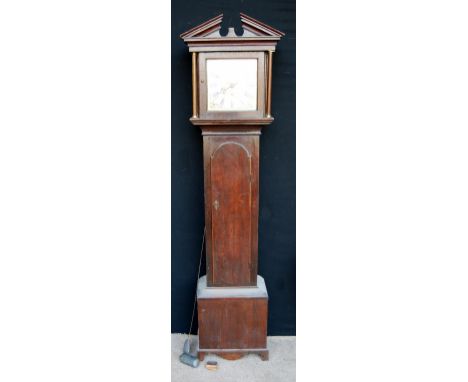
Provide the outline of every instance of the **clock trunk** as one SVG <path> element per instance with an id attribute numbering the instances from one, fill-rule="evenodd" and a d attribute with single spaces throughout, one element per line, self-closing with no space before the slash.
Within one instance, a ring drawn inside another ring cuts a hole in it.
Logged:
<path id="1" fill-rule="evenodd" d="M 207 286 L 254 286 L 256 282 L 257 270 L 258 236 L 258 183 L 259 161 L 259 129 L 244 131 L 244 135 L 239 135 L 237 131 L 224 131 L 222 135 L 217 131 L 204 129 L 203 134 L 205 177 L 205 220 L 207 228 Z"/>

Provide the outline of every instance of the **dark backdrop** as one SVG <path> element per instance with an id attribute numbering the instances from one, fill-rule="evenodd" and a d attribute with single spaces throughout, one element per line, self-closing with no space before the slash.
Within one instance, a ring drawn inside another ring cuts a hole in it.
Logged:
<path id="1" fill-rule="evenodd" d="M 172 0 L 172 29 L 171 52 L 172 84 L 171 100 L 172 106 L 171 154 L 172 166 L 171 188 L 172 202 L 171 238 L 172 248 L 171 291 L 172 333 L 185 333 L 189 330 L 204 223 L 202 144 L 200 129 L 189 122 L 191 114 L 191 57 L 179 34 L 219 14 L 224 13 L 222 33 L 226 33 L 228 26 L 234 26 L 237 32 L 241 30 L 239 12 L 243 12 L 286 33 L 277 46 L 273 62 L 272 111 L 275 121 L 263 129 L 260 141 L 259 273 L 265 278 L 269 297 L 268 335 L 295 335 L 295 181 L 295 0 L 212 0 L 206 1 Z M 203 260 L 201 275 L 205 274 L 205 264 Z M 193 333 L 197 332 L 197 323 L 195 318 Z"/>

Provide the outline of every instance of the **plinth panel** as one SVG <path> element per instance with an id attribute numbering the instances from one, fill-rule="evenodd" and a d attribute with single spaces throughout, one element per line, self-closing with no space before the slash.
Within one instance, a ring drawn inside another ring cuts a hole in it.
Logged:
<path id="1" fill-rule="evenodd" d="M 214 353 L 227 358 L 248 353 L 258 353 L 266 360 L 268 356 L 267 343 L 267 331 L 268 297 L 263 279 L 259 276 L 259 287 L 227 288 L 206 288 L 206 280 L 200 279 L 197 294 L 199 330 L 199 350 L 201 358 L 207 353 Z"/>
<path id="2" fill-rule="evenodd" d="M 266 337 L 267 299 L 249 298 L 237 298 L 233 299 L 199 300 L 199 334 L 200 348 L 205 349 L 235 349 L 266 348 Z"/>

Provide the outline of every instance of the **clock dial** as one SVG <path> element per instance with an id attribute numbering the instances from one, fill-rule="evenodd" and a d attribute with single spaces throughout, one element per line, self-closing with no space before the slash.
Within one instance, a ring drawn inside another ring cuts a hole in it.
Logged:
<path id="1" fill-rule="evenodd" d="M 257 59 L 209 59 L 206 61 L 207 73 L 207 105 L 208 111 L 253 111 L 257 110 Z"/>

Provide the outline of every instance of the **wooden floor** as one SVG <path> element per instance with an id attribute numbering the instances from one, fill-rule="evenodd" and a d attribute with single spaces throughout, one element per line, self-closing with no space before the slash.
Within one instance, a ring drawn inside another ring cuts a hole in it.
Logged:
<path id="1" fill-rule="evenodd" d="M 296 337 L 286 337 L 282 336 L 268 337 L 269 361 L 262 361 L 258 355 L 248 355 L 236 361 L 229 361 L 211 354 L 207 355 L 197 368 L 192 368 L 183 364 L 179 360 L 179 356 L 182 352 L 183 344 L 187 336 L 178 334 L 172 334 L 172 378 L 171 382 L 281 382 L 295 382 L 296 378 Z M 212 371 L 205 368 L 206 362 L 210 360 L 216 360 L 218 363 L 218 370 Z M 197 336 L 192 336 L 195 342 L 197 340 Z"/>

